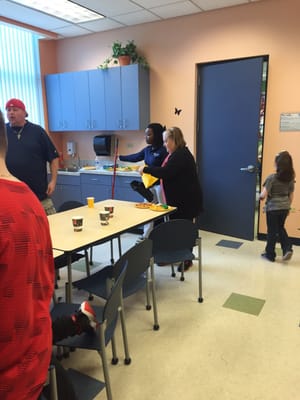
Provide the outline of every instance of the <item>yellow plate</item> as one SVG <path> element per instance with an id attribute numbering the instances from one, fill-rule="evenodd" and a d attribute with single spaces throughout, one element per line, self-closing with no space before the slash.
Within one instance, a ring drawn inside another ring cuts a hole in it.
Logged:
<path id="1" fill-rule="evenodd" d="M 163 206 L 159 204 L 158 205 L 152 204 L 149 208 L 150 210 L 162 212 L 167 210 L 168 208 L 169 210 L 169 206 L 165 205 L 166 206 Z"/>

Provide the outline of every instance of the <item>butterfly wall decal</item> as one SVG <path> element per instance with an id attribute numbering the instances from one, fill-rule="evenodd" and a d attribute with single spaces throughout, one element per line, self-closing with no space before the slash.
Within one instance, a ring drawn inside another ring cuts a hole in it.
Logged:
<path id="1" fill-rule="evenodd" d="M 179 108 L 175 107 L 175 111 L 174 114 L 179 116 L 182 110 L 183 109 L 177 109 Z"/>

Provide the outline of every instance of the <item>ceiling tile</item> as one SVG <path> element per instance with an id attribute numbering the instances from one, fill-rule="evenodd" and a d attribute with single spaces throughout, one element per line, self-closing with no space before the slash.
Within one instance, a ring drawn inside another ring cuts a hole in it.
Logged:
<path id="1" fill-rule="evenodd" d="M 144 10 L 145 11 L 140 11 L 132 13 L 115 16 L 114 19 L 124 24 L 128 25 L 132 25 L 145 23 L 160 20 L 160 18 L 154 14 L 148 11 Z"/>
<path id="2" fill-rule="evenodd" d="M 120 27 L 124 26 L 124 25 L 116 21 L 106 18 L 105 19 L 101 19 L 96 21 L 93 21 L 85 23 L 80 24 L 80 26 L 94 32 L 98 32 L 103 31 L 120 28 Z"/>
<path id="3" fill-rule="evenodd" d="M 135 3 L 147 9 L 151 9 L 151 8 L 160 6 L 167 5 L 174 3 L 177 3 L 184 2 L 183 0 L 179 1 L 181 0 L 135 0 Z"/>
<path id="4" fill-rule="evenodd" d="M 189 1 L 184 1 L 184 2 L 157 7 L 152 8 L 151 11 L 152 11 L 160 17 L 163 18 L 170 18 L 191 14 L 201 12 L 201 10 Z"/>
<path id="5" fill-rule="evenodd" d="M 57 17 L 50 16 L 46 14 L 15 3 L 11 0 L 0 0 L 1 16 L 38 28 L 58 33 L 62 37 L 66 37 L 75 36 L 115 29 L 125 26 L 135 25 L 149 22 L 192 14 L 206 11 L 221 8 L 244 4 L 249 4 L 255 1 L 264 1 L 262 0 L 100 0 L 71 0 L 77 4 L 86 7 L 98 13 L 103 14 L 106 18 L 94 21 L 76 25 Z M 43 2 L 52 0 L 39 0 Z"/>
<path id="6" fill-rule="evenodd" d="M 231 6 L 243 4 L 250 2 L 247 0 L 193 0 L 193 2 L 199 6 L 202 10 L 206 11 L 207 10 L 211 10 Z"/>
<path id="7" fill-rule="evenodd" d="M 142 8 L 128 0 L 100 0 L 102 1 L 96 0 L 72 0 L 73 2 L 86 7 L 94 11 L 102 13 L 106 16 L 112 16 L 119 15 L 124 13 L 128 13 L 140 10 Z"/>
<path id="8" fill-rule="evenodd" d="M 70 24 L 62 28 L 56 29 L 55 28 L 55 32 L 63 37 L 73 37 L 85 35 L 93 33 L 77 25 L 74 25 Z"/>

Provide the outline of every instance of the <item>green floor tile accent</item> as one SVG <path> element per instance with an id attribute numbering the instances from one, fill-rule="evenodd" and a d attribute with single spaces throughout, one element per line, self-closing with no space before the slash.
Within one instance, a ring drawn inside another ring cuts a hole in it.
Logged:
<path id="1" fill-rule="evenodd" d="M 258 316 L 262 309 L 265 303 L 265 300 L 252 297 L 235 293 L 232 293 L 223 305 L 223 307 L 246 313 Z"/>
<path id="2" fill-rule="evenodd" d="M 220 246 L 234 249 L 238 249 L 243 243 L 243 242 L 234 241 L 230 240 L 221 240 L 215 245 Z"/>
<path id="3" fill-rule="evenodd" d="M 82 259 L 78 261 L 73 263 L 72 266 L 73 269 L 78 271 L 85 272 L 86 270 L 86 264 L 85 259 Z M 91 271 L 95 268 L 99 267 L 101 264 L 101 263 L 97 261 L 93 261 L 93 265 L 90 265 L 90 269 Z M 109 263 L 105 264 L 108 265 L 108 264 Z"/>

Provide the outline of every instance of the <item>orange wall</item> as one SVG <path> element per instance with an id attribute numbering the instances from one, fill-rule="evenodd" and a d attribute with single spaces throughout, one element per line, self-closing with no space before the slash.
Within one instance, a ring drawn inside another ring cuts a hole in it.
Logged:
<path id="1" fill-rule="evenodd" d="M 168 126 L 177 125 L 182 128 L 191 150 L 195 150 L 196 86 L 196 65 L 200 63 L 260 55 L 269 55 L 269 70 L 263 167 L 263 178 L 273 171 L 274 154 L 283 149 L 290 151 L 294 159 L 296 173 L 300 174 L 300 132 L 279 132 L 279 118 L 281 112 L 300 112 L 299 94 L 300 78 L 299 70 L 300 64 L 299 42 L 300 32 L 299 16 L 300 12 L 300 2 L 296 0 L 263 0 L 235 7 L 157 22 L 74 38 L 57 41 L 57 72 L 96 68 L 110 53 L 111 43 L 117 39 L 123 41 L 133 39 L 149 61 L 151 68 L 151 121 L 158 121 Z M 127 136 L 123 133 L 120 138 L 120 152 L 138 150 L 144 143 L 143 133 L 132 133 Z M 297 212 L 289 218 L 287 226 L 291 236 L 300 238 L 300 195 L 297 189 L 294 204 Z M 91 144 L 87 142 L 92 140 L 93 133 L 75 134 L 82 158 L 92 154 Z M 174 106 L 183 110 L 179 117 L 174 115 Z M 264 216 L 260 223 L 260 232 L 265 232 Z M 43 62 L 47 64 L 48 52 Z M 69 135 L 63 135 L 64 140 L 69 139 Z"/>

